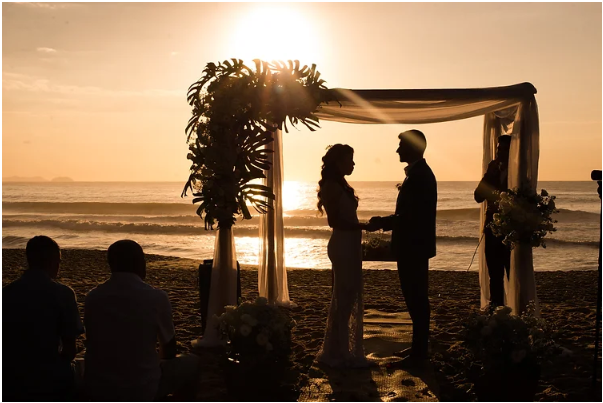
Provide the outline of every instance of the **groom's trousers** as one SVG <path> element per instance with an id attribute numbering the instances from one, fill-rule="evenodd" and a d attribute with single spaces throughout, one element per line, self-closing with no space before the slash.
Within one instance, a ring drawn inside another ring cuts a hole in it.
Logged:
<path id="1" fill-rule="evenodd" d="M 403 295 L 413 324 L 412 347 L 412 354 L 418 358 L 426 358 L 428 353 L 429 326 L 430 324 L 430 308 L 428 296 L 428 276 L 429 258 L 424 258 L 404 257 L 397 262 L 399 277 Z"/>

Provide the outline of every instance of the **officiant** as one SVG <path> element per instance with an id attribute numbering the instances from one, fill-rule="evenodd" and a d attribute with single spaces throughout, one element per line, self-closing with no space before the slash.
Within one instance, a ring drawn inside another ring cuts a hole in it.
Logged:
<path id="1" fill-rule="evenodd" d="M 490 303 L 494 306 L 501 306 L 505 305 L 504 294 L 504 278 L 505 272 L 508 280 L 510 271 L 510 259 L 511 251 L 503 242 L 504 237 L 494 235 L 489 225 L 493 220 L 494 214 L 498 213 L 498 207 L 496 203 L 500 197 L 496 191 L 506 191 L 508 187 L 508 165 L 511 136 L 505 135 L 498 138 L 495 160 L 491 161 L 485 174 L 474 192 L 474 198 L 477 203 L 486 202 L 486 217 L 483 230 L 485 245 L 485 254 L 490 282 Z"/>

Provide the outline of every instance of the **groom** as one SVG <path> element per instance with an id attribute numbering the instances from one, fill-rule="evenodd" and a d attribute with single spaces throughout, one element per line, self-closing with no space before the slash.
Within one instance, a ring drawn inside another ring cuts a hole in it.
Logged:
<path id="1" fill-rule="evenodd" d="M 426 146 L 426 138 L 420 130 L 409 130 L 398 135 L 400 141 L 397 151 L 400 161 L 409 164 L 405 168 L 406 178 L 399 188 L 395 214 L 387 217 L 373 217 L 370 221 L 386 231 L 392 230 L 391 247 L 397 262 L 398 272 L 403 295 L 413 324 L 412 348 L 409 356 L 404 360 L 411 364 L 417 364 L 428 358 L 428 346 L 430 315 L 430 309 L 428 297 L 428 275 L 429 259 L 436 255 L 436 230 L 437 183 L 435 176 L 423 157 Z M 406 351 L 395 354 L 404 356 Z"/>

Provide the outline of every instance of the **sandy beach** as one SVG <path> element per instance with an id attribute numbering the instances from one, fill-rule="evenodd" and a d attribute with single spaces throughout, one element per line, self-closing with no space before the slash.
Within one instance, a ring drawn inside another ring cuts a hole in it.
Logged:
<path id="1" fill-rule="evenodd" d="M 544 366 L 536 400 L 541 401 L 601 401 L 600 372 L 598 395 L 593 392 L 591 381 L 594 349 L 597 271 L 568 271 L 564 272 L 536 272 L 536 278 L 542 314 L 553 329 L 556 342 L 574 353 L 569 357 L 555 357 L 551 363 Z M 477 272 L 431 271 L 430 276 L 430 297 L 433 320 L 431 342 L 432 358 L 442 401 L 470 401 L 475 399 L 471 384 L 452 359 L 455 350 L 449 348 L 459 341 L 464 318 L 480 304 Z M 298 326 L 293 331 L 293 348 L 292 363 L 285 377 L 287 384 L 280 393 L 279 400 L 297 400 L 301 388 L 307 383 L 309 370 L 321 344 L 330 296 L 331 282 L 331 271 L 307 270 L 288 270 L 290 297 L 298 306 L 290 311 Z M 199 336 L 200 328 L 197 282 L 197 269 L 200 261 L 147 254 L 148 270 L 147 282 L 166 291 L 171 299 L 180 353 L 191 352 L 190 341 Z M 59 281 L 75 289 L 82 314 L 84 297 L 88 291 L 108 278 L 109 274 L 105 251 L 87 250 L 64 250 Z M 397 313 L 406 309 L 400 290 L 396 271 L 365 270 L 365 308 Z M 229 399 L 220 368 L 220 353 L 214 349 L 202 353 L 204 377 L 197 396 L 199 400 L 223 401 Z M 25 266 L 24 249 L 2 249 L 2 286 L 19 277 Z M 244 267 L 241 274 L 243 300 L 257 297 L 257 271 L 250 267 Z M 80 340 L 77 347 L 81 351 L 84 347 L 84 340 Z"/>

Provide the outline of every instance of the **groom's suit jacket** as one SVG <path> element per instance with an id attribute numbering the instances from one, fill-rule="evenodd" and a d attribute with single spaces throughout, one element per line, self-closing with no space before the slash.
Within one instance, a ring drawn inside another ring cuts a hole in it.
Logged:
<path id="1" fill-rule="evenodd" d="M 428 259 L 436 256 L 436 216 L 437 194 L 437 184 L 435 176 L 425 160 L 421 159 L 408 169 L 406 179 L 400 187 L 396 205 L 395 214 L 382 219 L 382 224 L 385 231 L 392 230 L 392 252 L 398 261 L 408 259 Z"/>

